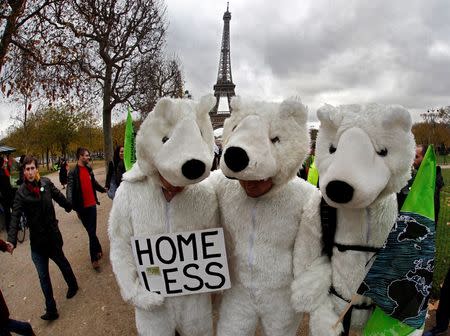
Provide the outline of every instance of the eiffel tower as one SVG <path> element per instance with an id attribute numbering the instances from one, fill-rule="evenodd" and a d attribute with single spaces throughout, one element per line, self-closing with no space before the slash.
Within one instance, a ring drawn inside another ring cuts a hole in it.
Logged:
<path id="1" fill-rule="evenodd" d="M 227 3 L 227 9 L 223 16 L 224 24 L 221 48 L 217 82 L 213 87 L 216 100 L 216 105 L 210 112 L 211 121 L 214 129 L 221 127 L 223 127 L 223 123 L 226 118 L 230 116 L 231 110 L 230 103 L 231 97 L 235 96 L 235 85 L 232 80 L 230 50 L 230 26 L 231 14 L 229 11 L 229 3 Z"/>

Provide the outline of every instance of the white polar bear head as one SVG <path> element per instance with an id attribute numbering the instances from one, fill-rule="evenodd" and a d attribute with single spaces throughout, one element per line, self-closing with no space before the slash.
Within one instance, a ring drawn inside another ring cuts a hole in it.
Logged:
<path id="1" fill-rule="evenodd" d="M 284 100 L 281 104 L 262 102 L 245 102 L 239 97 L 233 97 L 231 105 L 233 114 L 224 122 L 223 139 L 223 156 L 220 163 L 220 168 L 225 176 L 243 181 L 258 181 L 272 179 L 273 186 L 269 193 L 272 193 L 286 183 L 295 176 L 309 149 L 309 134 L 306 123 L 307 119 L 307 109 L 299 100 L 295 99 Z"/>
<path id="2" fill-rule="evenodd" d="M 198 182 L 209 176 L 213 158 L 213 146 L 214 140 L 213 131 L 209 116 L 209 112 L 215 104 L 215 99 L 211 94 L 202 98 L 199 103 L 186 99 L 179 99 L 163 98 L 159 100 L 155 107 L 142 124 L 136 138 L 136 153 L 138 166 L 145 175 L 158 177 L 158 173 L 173 186 L 184 186 Z"/>
<path id="3" fill-rule="evenodd" d="M 316 144 L 316 165 L 318 169 L 320 178 L 319 183 L 324 199 L 332 206 L 340 208 L 365 208 L 381 197 L 391 193 L 398 192 L 407 182 L 410 177 L 412 163 L 415 151 L 415 142 L 411 131 L 412 121 L 409 112 L 401 106 L 385 106 L 376 104 L 366 105 L 345 105 L 337 107 L 326 105 L 317 111 L 317 116 L 321 123 Z"/>

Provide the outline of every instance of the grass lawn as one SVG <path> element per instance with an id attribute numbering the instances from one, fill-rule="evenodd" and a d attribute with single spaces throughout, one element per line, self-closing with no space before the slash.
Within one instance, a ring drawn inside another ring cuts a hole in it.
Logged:
<path id="1" fill-rule="evenodd" d="M 441 155 L 437 154 L 436 156 L 437 164 L 440 165 L 450 165 L 450 154 L 443 156 L 445 155 Z"/>
<path id="2" fill-rule="evenodd" d="M 450 265 L 450 168 L 442 169 L 445 185 L 440 194 L 440 204 L 441 204 L 436 235 L 436 259 L 433 284 L 433 293 L 436 297 L 439 292 L 439 287 L 443 280 Z"/>

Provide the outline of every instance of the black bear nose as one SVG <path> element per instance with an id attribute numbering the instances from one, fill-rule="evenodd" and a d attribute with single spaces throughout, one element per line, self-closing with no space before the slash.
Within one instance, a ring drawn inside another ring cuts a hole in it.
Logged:
<path id="1" fill-rule="evenodd" d="M 200 177 L 204 174 L 206 166 L 203 162 L 195 159 L 191 159 L 183 164 L 182 168 L 182 172 L 183 174 L 187 179 L 194 180 Z"/>
<path id="2" fill-rule="evenodd" d="M 354 188 L 347 183 L 342 181 L 336 180 L 332 180 L 334 181 L 329 182 L 326 188 L 326 195 L 333 201 L 337 203 L 348 203 L 352 199 L 354 191 Z"/>
<path id="3" fill-rule="evenodd" d="M 249 158 L 245 150 L 239 147 L 229 147 L 226 151 L 224 155 L 224 159 L 226 164 L 228 168 L 234 172 L 239 172 L 243 170 L 247 167 L 249 162 Z"/>

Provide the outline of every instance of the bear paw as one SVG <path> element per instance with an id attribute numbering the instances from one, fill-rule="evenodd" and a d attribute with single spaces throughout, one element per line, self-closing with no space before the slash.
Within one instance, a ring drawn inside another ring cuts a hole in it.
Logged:
<path id="1" fill-rule="evenodd" d="M 313 311 L 310 315 L 309 328 L 310 326 L 310 336 L 339 336 L 343 331 L 343 327 L 341 322 L 334 327 L 339 318 L 339 317 L 334 310 L 331 302 L 327 302 L 326 304 L 320 307 Z"/>
<path id="2" fill-rule="evenodd" d="M 157 293 L 151 292 L 145 292 L 137 295 L 132 299 L 132 303 L 137 307 L 144 310 L 151 310 L 157 307 L 162 305 L 164 302 L 164 297 L 161 295 Z"/>
<path id="3" fill-rule="evenodd" d="M 331 274 L 329 265 L 325 264 L 318 264 L 313 268 L 299 276 L 292 282 L 291 289 L 292 293 L 291 300 L 294 309 L 299 312 L 309 312 L 313 311 L 323 304 L 328 298 L 329 289 L 331 284 Z"/>

